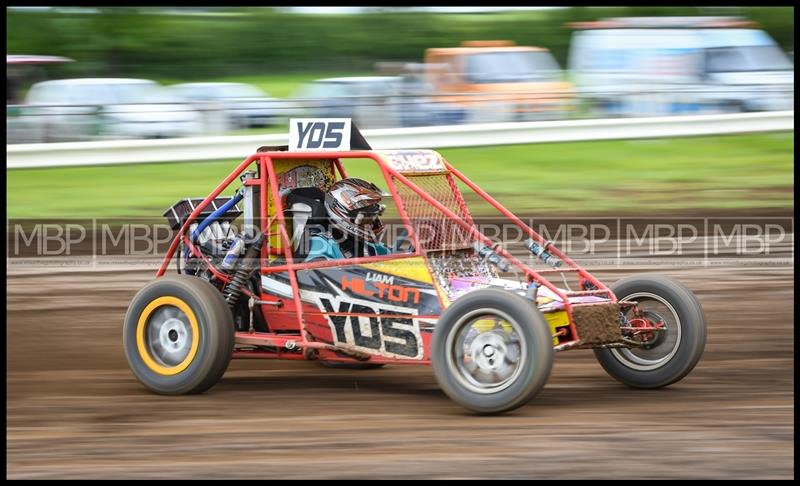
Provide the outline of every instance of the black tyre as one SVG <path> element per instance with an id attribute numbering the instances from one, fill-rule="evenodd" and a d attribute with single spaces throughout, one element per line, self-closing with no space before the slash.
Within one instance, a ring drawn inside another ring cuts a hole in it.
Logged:
<path id="1" fill-rule="evenodd" d="M 619 300 L 630 300 L 638 302 L 638 307 L 649 321 L 664 321 L 666 331 L 653 333 L 647 347 L 595 349 L 595 354 L 602 367 L 614 378 L 629 386 L 637 388 L 659 388 L 675 383 L 687 375 L 697 364 L 704 350 L 706 339 L 706 324 L 702 307 L 692 292 L 678 281 L 661 275 L 648 274 L 621 279 L 611 288 Z M 628 310 L 628 319 L 632 317 L 633 310 Z"/>
<path id="2" fill-rule="evenodd" d="M 149 389 L 157 393 L 171 395 L 202 393 L 217 383 L 226 370 L 231 359 L 234 346 L 234 328 L 232 314 L 221 293 L 207 281 L 196 277 L 172 275 L 159 278 L 145 286 L 132 300 L 125 317 L 123 332 L 124 351 L 130 367 L 137 379 Z"/>
<path id="3" fill-rule="evenodd" d="M 515 409 L 525 404 L 543 388 L 551 372 L 554 354 L 550 329 L 543 316 L 530 300 L 507 291 L 498 289 L 481 289 L 466 294 L 453 303 L 441 316 L 434 332 L 431 353 L 432 366 L 439 385 L 450 398 L 466 408 L 482 414 L 498 413 Z"/>

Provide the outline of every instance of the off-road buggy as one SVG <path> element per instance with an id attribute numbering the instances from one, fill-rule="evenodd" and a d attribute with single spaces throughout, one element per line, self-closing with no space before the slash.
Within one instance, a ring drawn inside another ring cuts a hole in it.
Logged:
<path id="1" fill-rule="evenodd" d="M 232 358 L 315 360 L 326 366 L 366 369 L 392 364 L 432 364 L 436 379 L 447 395 L 462 406 L 482 414 L 514 410 L 534 397 L 548 381 L 555 352 L 590 347 L 605 370 L 622 383 L 637 388 L 661 388 L 682 379 L 694 368 L 704 349 L 706 331 L 703 310 L 691 291 L 671 278 L 649 274 L 626 278 L 608 288 L 432 150 L 372 150 L 354 126 L 329 120 L 313 121 L 293 120 L 290 147 L 263 147 L 240 163 L 206 198 L 182 199 L 164 213 L 177 233 L 154 280 L 144 287 L 131 301 L 124 323 L 124 350 L 133 373 L 149 389 L 162 395 L 205 392 L 221 378 Z M 356 163 L 371 165 L 376 183 L 386 188 L 395 220 L 391 254 L 306 262 L 308 235 L 326 229 L 325 190 L 338 180 L 349 176 L 345 168 Z M 469 209 L 483 203 L 525 236 L 517 242 L 498 242 L 487 236 Z M 222 195 L 233 184 L 235 194 Z"/>

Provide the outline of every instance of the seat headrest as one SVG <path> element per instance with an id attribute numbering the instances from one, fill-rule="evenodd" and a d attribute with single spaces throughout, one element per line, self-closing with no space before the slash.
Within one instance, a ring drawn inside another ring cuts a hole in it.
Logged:
<path id="1" fill-rule="evenodd" d="M 295 258 L 304 258 L 308 250 L 308 238 L 313 234 L 327 231 L 329 227 L 329 219 L 324 204 L 325 194 L 323 190 L 315 187 L 291 189 L 286 197 L 285 211 L 292 214 L 293 232 L 292 239 Z"/>

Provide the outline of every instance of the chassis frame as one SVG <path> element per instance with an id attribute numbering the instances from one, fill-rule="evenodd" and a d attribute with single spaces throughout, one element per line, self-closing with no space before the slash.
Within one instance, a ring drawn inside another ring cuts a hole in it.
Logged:
<path id="1" fill-rule="evenodd" d="M 258 169 L 257 177 L 242 181 L 246 185 L 259 185 L 259 226 L 267 237 L 260 249 L 258 271 L 263 277 L 286 271 L 294 300 L 293 304 L 269 294 L 262 288 L 258 294 L 243 288 L 244 295 L 249 299 L 251 329 L 235 332 L 235 344 L 252 348 L 234 350 L 233 358 L 294 359 L 298 360 L 316 358 L 332 362 L 349 362 L 367 360 L 371 363 L 388 364 L 431 364 L 427 350 L 424 359 L 409 359 L 377 355 L 367 356 L 313 338 L 309 331 L 307 317 L 302 308 L 298 272 L 308 270 L 385 262 L 420 257 L 430 269 L 428 254 L 420 244 L 403 198 L 399 196 L 398 183 L 404 186 L 479 242 L 493 247 L 498 254 L 524 275 L 528 283 L 535 283 L 548 289 L 561 300 L 568 320 L 567 336 L 554 346 L 554 352 L 575 348 L 628 347 L 637 343 L 623 341 L 590 345 L 584 342 L 575 323 L 574 312 L 576 308 L 613 303 L 623 306 L 636 304 L 632 302 L 619 302 L 611 289 L 553 245 L 435 152 L 427 151 L 437 156 L 446 172 L 473 191 L 548 252 L 562 261 L 564 267 L 535 270 L 489 238 L 418 185 L 409 174 L 388 161 L 385 152 L 371 150 L 296 152 L 273 150 L 252 154 L 245 159 L 187 216 L 170 246 L 155 277 L 164 277 L 181 244 L 196 257 L 204 260 L 216 280 L 225 285 L 231 281 L 231 276 L 217 268 L 206 258 L 189 236 L 190 225 L 197 222 L 198 215 L 251 165 L 256 164 Z M 293 257 L 282 198 L 279 191 L 268 188 L 279 188 L 275 160 L 300 161 L 326 159 L 331 161 L 339 178 L 347 177 L 343 162 L 349 159 L 372 159 L 380 169 L 403 224 L 413 245 L 413 252 L 409 253 L 302 263 Z M 252 326 L 252 311 L 259 311 L 265 316 L 285 306 L 293 308 L 295 332 L 255 332 Z M 548 277 L 572 272 L 577 275 L 582 290 L 565 290 L 553 284 Z M 600 303 L 575 303 L 573 299 L 584 296 L 598 296 L 605 300 Z M 284 257 L 284 264 L 270 265 L 270 255 Z M 268 242 L 272 236 L 281 240 L 280 248 L 272 248 Z M 275 207 L 274 216 L 267 217 L 268 203 Z M 438 319 L 438 315 L 418 315 L 414 318 Z M 448 304 L 439 296 L 442 312 Z M 649 324 L 645 323 L 640 331 L 646 331 Z M 268 231 L 277 224 L 277 231 Z M 359 316 L 356 312 L 347 316 Z"/>

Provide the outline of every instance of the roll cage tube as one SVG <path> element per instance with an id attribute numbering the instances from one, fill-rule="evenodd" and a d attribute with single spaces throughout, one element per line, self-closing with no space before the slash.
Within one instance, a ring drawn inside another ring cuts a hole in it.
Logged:
<path id="1" fill-rule="evenodd" d="M 575 262 L 553 245 L 548 243 L 544 238 L 531 228 L 525 224 L 515 215 L 509 211 L 491 196 L 455 168 L 449 162 L 444 161 L 445 166 L 449 171 L 501 213 L 508 218 L 518 227 L 528 233 L 528 236 L 537 241 L 549 252 L 564 262 L 570 267 L 575 269 L 580 276 L 587 280 L 599 290 L 607 292 L 615 301 L 616 299 L 612 291 L 593 276 L 575 263 Z M 546 272 L 550 273 L 557 273 L 565 270 L 555 270 Z"/>

